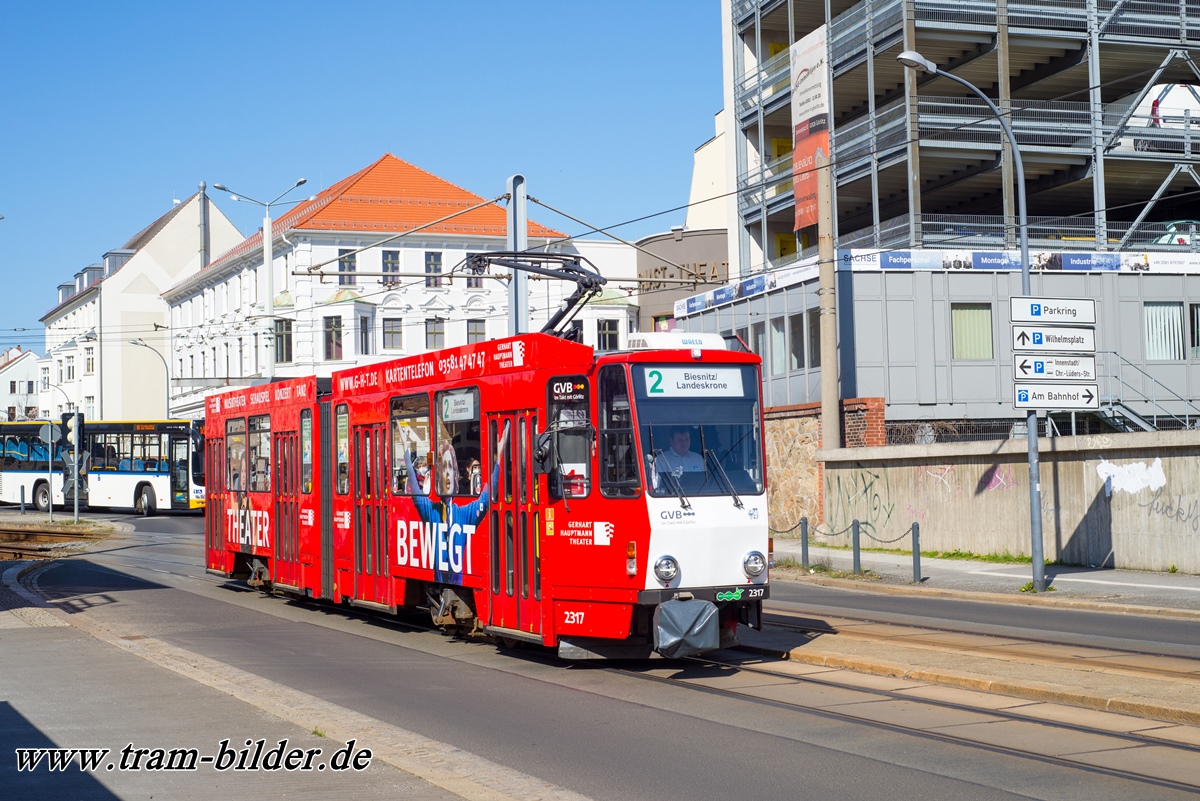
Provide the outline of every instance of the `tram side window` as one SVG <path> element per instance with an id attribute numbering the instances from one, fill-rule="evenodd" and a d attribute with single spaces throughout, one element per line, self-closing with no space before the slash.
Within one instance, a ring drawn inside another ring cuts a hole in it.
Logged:
<path id="1" fill-rule="evenodd" d="M 248 446 L 249 450 L 250 490 L 256 492 L 269 492 L 271 488 L 271 451 L 270 420 L 269 415 L 249 417 L 249 431 Z"/>
<path id="2" fill-rule="evenodd" d="M 344 495 L 349 493 L 350 459 L 350 446 L 348 409 L 347 405 L 339 405 L 335 411 L 336 445 L 336 494 Z"/>
<path id="3" fill-rule="evenodd" d="M 478 390 L 474 388 L 438 392 L 435 397 L 437 406 L 436 453 L 434 463 L 434 484 L 439 496 L 477 496 L 482 489 L 481 434 Z"/>
<path id="4" fill-rule="evenodd" d="M 301 491 L 305 494 L 312 493 L 313 457 L 312 412 L 306 409 L 301 411 L 300 417 L 301 459 Z"/>
<path id="5" fill-rule="evenodd" d="M 620 498 L 637 497 L 640 489 L 639 471 L 635 445 L 630 398 L 624 365 L 608 365 L 601 370 L 599 380 L 600 452 L 601 464 L 600 485 L 602 494 L 606 497 Z"/>
<path id="6" fill-rule="evenodd" d="M 241 491 L 246 489 L 247 461 L 246 436 L 246 422 L 244 418 L 235 418 L 226 421 L 226 445 L 227 485 L 231 491 Z"/>
<path id="7" fill-rule="evenodd" d="M 430 490 L 430 477 L 432 473 L 432 453 L 429 418 L 429 400 L 427 395 L 422 394 L 401 398 L 393 398 L 390 405 L 391 459 L 392 492 L 396 494 L 428 494 Z M 410 482 L 410 469 L 414 474 Z"/>
<path id="8" fill-rule="evenodd" d="M 570 498 L 585 497 L 590 493 L 593 432 L 590 415 L 590 395 L 586 375 L 556 377 L 549 382 L 548 401 L 550 422 L 546 432 L 549 436 L 552 460 L 551 467 L 558 470 L 561 480 L 561 495 Z M 550 481 L 551 495 L 559 496 L 557 482 Z"/>

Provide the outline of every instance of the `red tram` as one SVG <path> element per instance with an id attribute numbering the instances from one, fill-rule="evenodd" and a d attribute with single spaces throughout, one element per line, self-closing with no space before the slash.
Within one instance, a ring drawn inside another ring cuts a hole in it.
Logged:
<path id="1" fill-rule="evenodd" d="M 683 656 L 733 644 L 739 623 L 759 628 L 762 602 L 768 595 L 768 541 L 759 357 L 726 350 L 722 338 L 709 334 L 645 334 L 631 336 L 631 351 L 599 353 L 584 345 L 539 332 L 339 371 L 331 379 L 287 379 L 210 396 L 207 408 L 208 504 L 206 514 L 207 571 L 267 589 L 392 612 L 402 608 L 427 608 L 442 628 L 555 647 L 565 658 Z"/>

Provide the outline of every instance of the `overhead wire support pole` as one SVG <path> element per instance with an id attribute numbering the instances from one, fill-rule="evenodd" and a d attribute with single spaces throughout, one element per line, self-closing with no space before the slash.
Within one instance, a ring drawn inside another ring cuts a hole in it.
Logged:
<path id="1" fill-rule="evenodd" d="M 506 215 L 507 247 L 510 252 L 523 252 L 528 248 L 527 233 L 527 202 L 526 183 L 523 175 L 515 174 L 509 177 L 507 186 L 509 199 Z M 527 331 L 529 313 L 528 285 L 526 273 L 521 270 L 516 270 L 508 287 L 509 304 L 508 317 L 510 336 Z"/>

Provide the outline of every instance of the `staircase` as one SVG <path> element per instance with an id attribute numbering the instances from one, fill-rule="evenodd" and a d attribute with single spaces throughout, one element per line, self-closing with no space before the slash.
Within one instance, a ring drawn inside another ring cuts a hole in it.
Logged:
<path id="1" fill-rule="evenodd" d="M 1099 408 L 1095 415 L 1118 432 L 1131 432 L 1200 428 L 1200 407 L 1176 393 L 1153 376 L 1115 351 L 1097 351 L 1097 378 L 1100 389 Z"/>

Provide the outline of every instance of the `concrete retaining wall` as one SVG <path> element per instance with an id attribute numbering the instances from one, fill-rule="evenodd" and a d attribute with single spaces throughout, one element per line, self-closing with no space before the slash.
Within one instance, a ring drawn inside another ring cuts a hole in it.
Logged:
<path id="1" fill-rule="evenodd" d="M 1200 431 L 1183 431 L 1039 439 L 1044 558 L 1065 563 L 1160 571 L 1174 567 L 1183 572 L 1200 574 Z M 961 550 L 984 554 L 1031 554 L 1027 442 L 1023 439 L 994 442 L 899 446 L 817 451 L 816 458 L 824 463 L 825 524 L 818 529 L 818 538 L 831 544 L 849 545 L 851 520 L 859 519 L 862 547 L 912 547 L 908 532 L 913 521 L 920 523 L 921 550 Z"/>

